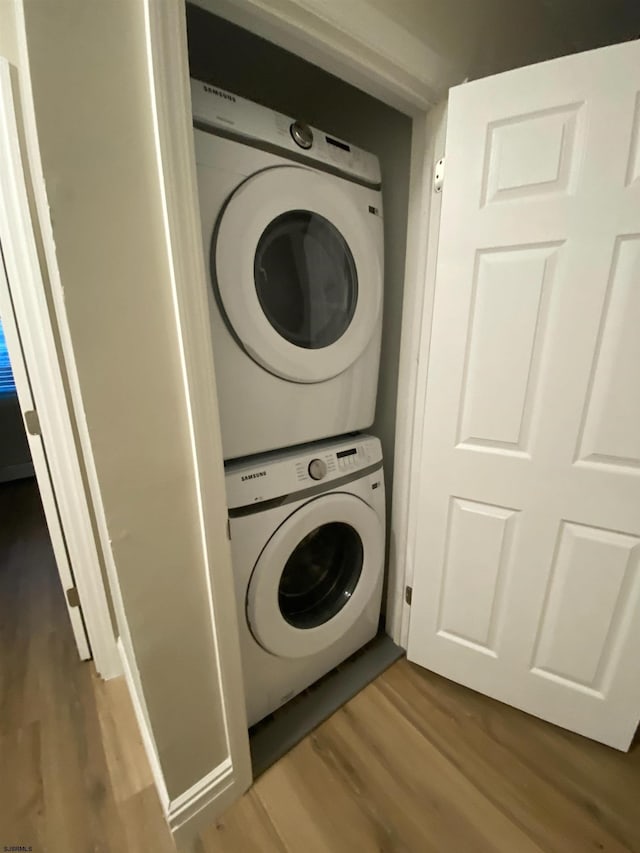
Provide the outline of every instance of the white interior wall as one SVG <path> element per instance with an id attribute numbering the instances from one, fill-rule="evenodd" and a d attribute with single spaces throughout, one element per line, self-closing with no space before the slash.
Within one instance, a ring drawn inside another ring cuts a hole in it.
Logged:
<path id="1" fill-rule="evenodd" d="M 382 167 L 385 240 L 385 288 L 380 376 L 375 421 L 371 431 L 381 439 L 385 459 L 388 511 L 391 502 L 395 433 L 397 383 L 402 309 L 409 183 L 409 163 L 411 144 L 411 119 L 302 59 L 222 19 L 194 6 L 187 6 L 191 75 L 289 115 L 295 116 L 377 154 Z"/>
<path id="2" fill-rule="evenodd" d="M 66 326 L 82 404 L 76 411 L 88 437 L 106 532 L 103 540 L 114 575 L 114 596 L 127 665 L 134 671 L 134 698 L 149 713 L 146 719 L 169 797 L 174 801 L 228 760 L 229 749 L 211 614 L 182 368 L 155 153 L 143 5 L 126 3 L 86 4 L 79 0 L 63 0 L 53 5 L 24 3 L 22 29 L 29 55 L 16 54 L 17 74 L 30 79 L 49 218 L 39 223 L 53 251 L 52 263 L 65 299 L 58 320 Z M 220 538 L 219 570 L 230 571 L 222 513 L 210 521 Z M 0 3 L 0 24 L 8 5 Z"/>

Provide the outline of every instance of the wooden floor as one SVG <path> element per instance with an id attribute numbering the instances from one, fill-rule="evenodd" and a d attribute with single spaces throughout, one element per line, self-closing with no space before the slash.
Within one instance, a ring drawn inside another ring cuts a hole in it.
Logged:
<path id="1" fill-rule="evenodd" d="M 640 851 L 640 747 L 624 755 L 534 719 L 401 661 L 344 707 L 257 781 L 252 790 L 202 835 L 202 853 L 393 853 L 456 853 L 552 851 L 567 853 Z M 124 685 L 119 679 L 105 684 L 95 677 L 92 666 L 78 661 L 33 484 L 0 485 L 0 845 L 31 845 L 36 853 L 168 853 L 172 850 Z"/>
<path id="2" fill-rule="evenodd" d="M 122 678 L 103 683 L 96 675 L 92 663 L 79 662 L 34 480 L 0 485 L 0 852 L 13 845 L 32 846 L 34 853 L 152 853 L 169 853 L 174 849 L 161 811 L 125 685 Z"/>

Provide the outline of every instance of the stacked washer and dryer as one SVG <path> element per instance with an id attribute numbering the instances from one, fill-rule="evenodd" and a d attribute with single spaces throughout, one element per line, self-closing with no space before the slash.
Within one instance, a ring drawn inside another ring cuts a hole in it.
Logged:
<path id="1" fill-rule="evenodd" d="M 376 157 L 344 141 L 203 82 L 191 80 L 194 133 L 204 252 L 210 279 L 210 311 L 225 464 L 233 563 L 249 726 L 257 722 L 347 658 L 376 635 L 380 616 L 385 550 L 385 505 L 380 441 L 364 432 L 374 420 L 381 341 L 383 288 L 383 230 L 380 167 Z"/>

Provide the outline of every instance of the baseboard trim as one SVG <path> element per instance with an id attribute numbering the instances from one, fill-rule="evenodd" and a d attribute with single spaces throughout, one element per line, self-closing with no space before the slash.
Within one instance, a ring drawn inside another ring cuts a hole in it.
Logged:
<path id="1" fill-rule="evenodd" d="M 118 637 L 117 644 L 125 679 L 128 687 L 142 739 L 165 817 L 177 843 L 193 839 L 202 827 L 211 822 L 243 792 L 237 790 L 237 781 L 231 758 L 228 757 L 175 799 L 170 799 L 156 750 L 153 736 L 148 724 L 147 712 L 143 706 L 144 698 L 140 696 L 136 686 L 136 680 L 122 638 Z"/>
<path id="2" fill-rule="evenodd" d="M 168 819 L 172 830 L 178 829 L 184 823 L 191 820 L 196 814 L 222 795 L 227 788 L 233 784 L 233 766 L 230 758 L 227 758 L 190 788 L 175 799 L 170 802 L 168 808 Z"/>
<path id="3" fill-rule="evenodd" d="M 156 787 L 165 816 L 169 814 L 170 800 L 156 750 L 153 736 L 147 721 L 148 717 L 143 705 L 144 699 L 139 694 L 130 663 L 122 639 L 118 636 L 117 645 L 122 664 L 125 680 L 127 684 L 141 735 Z"/>

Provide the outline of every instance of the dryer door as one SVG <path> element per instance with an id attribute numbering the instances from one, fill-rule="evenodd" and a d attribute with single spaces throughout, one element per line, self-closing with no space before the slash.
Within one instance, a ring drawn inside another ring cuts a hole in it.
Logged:
<path id="1" fill-rule="evenodd" d="M 265 650 L 280 657 L 296 658 L 317 653 L 333 644 L 358 620 L 381 582 L 384 554 L 384 529 L 375 511 L 361 499 L 345 493 L 331 493 L 310 501 L 294 512 L 275 532 L 263 550 L 252 573 L 247 595 L 247 617 L 252 634 Z"/>
<path id="2" fill-rule="evenodd" d="M 364 351 L 377 327 L 382 301 L 382 273 L 379 247 L 374 236 L 380 223 L 372 229 L 368 208 L 355 202 L 344 181 L 303 167 L 285 166 L 267 169 L 252 176 L 236 189 L 221 213 L 211 245 L 211 276 L 228 323 L 248 354 L 265 369 L 289 381 L 308 383 L 324 381 L 345 371 Z"/>

